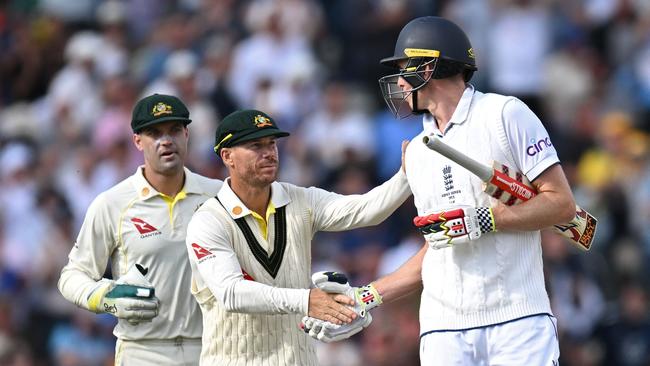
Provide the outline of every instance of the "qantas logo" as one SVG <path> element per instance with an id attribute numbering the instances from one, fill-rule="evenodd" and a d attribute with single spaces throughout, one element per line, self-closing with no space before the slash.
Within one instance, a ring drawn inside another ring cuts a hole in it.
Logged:
<path id="1" fill-rule="evenodd" d="M 191 246 L 198 260 L 200 260 L 204 258 L 204 257 L 211 256 L 212 254 L 209 250 L 202 247 L 196 243 L 192 243 Z"/>
<path id="2" fill-rule="evenodd" d="M 151 236 L 160 235 L 161 233 L 159 230 L 150 224 L 139 218 L 132 218 L 131 221 L 141 235 L 141 238 L 143 238 Z"/>

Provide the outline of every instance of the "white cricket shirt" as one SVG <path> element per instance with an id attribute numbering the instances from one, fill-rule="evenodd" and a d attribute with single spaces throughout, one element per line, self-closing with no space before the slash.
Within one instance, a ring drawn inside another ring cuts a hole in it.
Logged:
<path id="1" fill-rule="evenodd" d="M 146 181 L 140 166 L 135 174 L 99 195 L 90 205 L 76 242 L 69 255 L 69 262 L 62 270 L 58 286 L 65 298 L 81 307 L 87 307 L 86 301 L 97 281 L 101 279 L 109 262 L 114 280 L 125 274 L 136 262 L 149 269 L 145 277 L 154 285 L 156 297 L 160 300 L 159 313 L 150 323 L 144 322 L 134 326 L 120 319 L 114 331 L 115 336 L 123 340 L 172 339 L 177 337 L 200 338 L 202 331 L 201 313 L 198 305 L 190 293 L 191 271 L 185 246 L 186 229 L 192 215 L 209 197 L 214 197 L 222 185 L 222 181 L 206 178 L 185 169 L 185 182 L 182 191 L 173 199 L 159 193 Z"/>
<path id="2" fill-rule="evenodd" d="M 434 118 L 428 114 L 424 119 L 423 130 L 409 145 L 406 154 L 406 172 L 419 215 L 456 207 L 461 205 L 490 207 L 495 205 L 494 199 L 482 191 L 482 181 L 467 170 L 425 146 L 421 137 L 436 133 L 447 144 L 463 152 L 478 161 L 491 166 L 494 159 L 524 173 L 531 181 L 548 168 L 559 161 L 555 150 L 542 124 L 529 108 L 516 98 L 478 92 L 468 85 L 444 133 L 438 130 Z M 542 255 L 539 231 L 525 232 L 500 232 L 485 234 L 478 240 L 439 250 L 429 249 L 424 257 L 422 275 L 424 287 L 420 307 L 421 334 L 438 330 L 458 330 L 494 324 L 530 315 L 543 313 L 552 314 L 545 288 L 542 267 Z"/>
<path id="3" fill-rule="evenodd" d="M 224 184 L 216 199 L 210 199 L 194 214 L 188 228 L 187 247 L 193 274 L 193 293 L 201 305 L 204 327 L 201 365 L 255 365 L 266 366 L 289 365 L 304 366 L 317 364 L 313 340 L 298 327 L 302 317 L 307 314 L 311 279 L 311 241 L 316 231 L 339 231 L 379 224 L 404 202 L 411 194 L 401 169 L 392 179 L 363 195 L 344 196 L 313 187 L 305 188 L 286 183 L 273 182 L 265 235 L 258 221 L 231 189 L 229 184 Z"/>

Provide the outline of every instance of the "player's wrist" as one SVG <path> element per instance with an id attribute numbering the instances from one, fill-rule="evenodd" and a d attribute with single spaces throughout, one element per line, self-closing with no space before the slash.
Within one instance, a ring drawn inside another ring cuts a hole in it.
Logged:
<path id="1" fill-rule="evenodd" d="M 104 312 L 102 304 L 104 300 L 105 296 L 113 287 L 115 282 L 112 280 L 107 279 L 103 279 L 98 281 L 94 288 L 88 296 L 86 303 L 86 308 L 91 311 L 96 313 L 100 313 Z"/>
<path id="2" fill-rule="evenodd" d="M 362 308 L 366 312 L 377 307 L 383 303 L 383 299 L 379 292 L 376 288 L 373 283 L 371 283 L 364 286 L 354 288 L 354 294 L 355 300 Z M 360 314 L 361 316 L 365 316 L 365 312 L 364 314 Z"/>

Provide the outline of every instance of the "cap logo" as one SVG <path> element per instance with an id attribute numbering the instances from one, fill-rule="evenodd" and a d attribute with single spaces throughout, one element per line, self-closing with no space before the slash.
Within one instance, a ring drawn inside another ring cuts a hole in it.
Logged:
<path id="1" fill-rule="evenodd" d="M 166 114 L 171 114 L 173 113 L 172 108 L 171 106 L 162 102 L 158 102 L 153 108 L 152 111 L 152 115 L 155 117 Z"/>
<path id="2" fill-rule="evenodd" d="M 467 49 L 469 50 L 467 51 L 470 58 L 475 59 L 475 56 L 473 48 L 469 48 L 471 49 Z"/>
<path id="3" fill-rule="evenodd" d="M 270 126 L 272 126 L 272 124 L 269 118 L 266 117 L 261 115 L 256 115 L 254 119 L 254 124 L 259 128 Z"/>
<path id="4" fill-rule="evenodd" d="M 440 51 L 436 50 L 423 49 L 411 48 L 405 48 L 404 50 L 404 54 L 408 57 L 430 57 L 435 58 L 440 56 Z"/>

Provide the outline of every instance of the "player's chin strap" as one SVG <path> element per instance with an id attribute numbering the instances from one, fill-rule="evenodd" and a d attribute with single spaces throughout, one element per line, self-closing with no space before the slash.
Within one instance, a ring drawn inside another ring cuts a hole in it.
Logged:
<path id="1" fill-rule="evenodd" d="M 418 106 L 418 90 L 414 90 L 413 92 L 412 90 L 412 100 L 413 104 L 412 113 L 414 115 L 419 115 L 430 112 L 427 110 L 429 109 L 419 109 Z"/>

